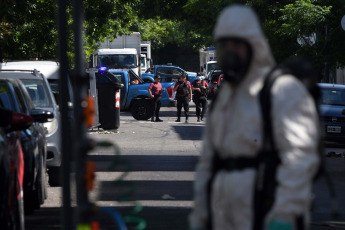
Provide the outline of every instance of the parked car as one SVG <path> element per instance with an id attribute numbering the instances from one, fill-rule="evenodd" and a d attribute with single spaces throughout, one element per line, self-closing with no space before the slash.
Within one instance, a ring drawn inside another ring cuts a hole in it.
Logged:
<path id="1" fill-rule="evenodd" d="M 47 163 L 49 179 L 49 184 L 52 186 L 61 186 L 60 178 L 61 160 L 61 123 L 60 115 L 57 102 L 59 98 L 59 89 L 58 84 L 59 74 L 59 65 L 57 62 L 49 61 L 22 61 L 18 62 L 8 62 L 0 64 L 3 70 L 25 70 L 30 72 L 19 74 L 13 74 L 9 77 L 13 78 L 20 79 L 25 86 L 36 108 L 47 110 L 55 114 L 55 118 L 51 121 L 43 124 L 49 133 L 46 134 L 47 144 Z M 73 95 L 71 91 L 69 95 Z M 34 71 L 35 68 L 39 71 Z M 70 86 L 70 91 L 73 89 Z"/>
<path id="2" fill-rule="evenodd" d="M 210 72 L 208 76 L 209 82 L 208 99 L 212 99 L 214 96 L 216 92 L 221 84 L 223 79 L 222 76 L 222 71 L 220 70 L 215 70 L 211 72 Z"/>
<path id="3" fill-rule="evenodd" d="M 33 119 L 25 114 L 17 113 L 4 109 L 2 102 L 0 100 L 0 118 L 1 116 L 0 125 L 0 179 L 1 183 L 0 190 L 0 229 L 7 229 L 24 230 L 24 218 L 23 195 L 24 164 L 24 159 L 20 141 L 20 136 L 17 130 L 24 130 L 32 125 Z M 6 87 L 0 87 L 0 94 L 6 94 Z"/>
<path id="4" fill-rule="evenodd" d="M 154 67 L 145 73 L 142 74 L 142 78 L 145 79 L 145 82 L 150 82 L 147 80 L 149 76 L 150 77 L 151 77 L 153 83 L 154 76 L 158 74 L 159 74 L 161 78 L 161 82 L 175 82 L 179 81 L 180 77 L 183 73 L 187 75 L 187 79 L 191 84 L 197 78 L 197 74 L 193 72 L 188 72 L 179 67 L 170 65 L 155 65 Z"/>
<path id="5" fill-rule="evenodd" d="M 319 86 L 321 91 L 320 104 L 319 106 L 322 126 L 322 134 L 325 142 L 325 146 L 334 146 L 332 147 L 341 146 L 345 146 L 345 85 L 330 84 L 320 83 Z"/>
<path id="6" fill-rule="evenodd" d="M 27 129 L 20 132 L 21 145 L 23 149 L 25 166 L 24 164 L 24 183 L 23 187 L 24 193 L 24 205 L 25 211 L 28 215 L 33 212 L 35 208 L 39 208 L 47 196 L 46 187 L 46 154 L 47 150 L 45 137 L 46 131 L 41 123 L 47 122 L 50 119 L 54 118 L 54 114 L 49 111 L 38 109 L 35 108 L 25 87 L 21 81 L 16 79 L 3 79 L 9 76 L 8 75 L 13 73 L 6 71 L 0 71 L 0 84 L 6 91 L 2 94 L 0 99 L 4 107 L 14 112 L 17 112 L 32 116 L 34 120 L 33 124 Z"/>

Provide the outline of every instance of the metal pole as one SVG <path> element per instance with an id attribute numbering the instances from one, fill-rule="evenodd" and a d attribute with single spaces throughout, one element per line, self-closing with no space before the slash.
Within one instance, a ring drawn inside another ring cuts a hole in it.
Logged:
<path id="1" fill-rule="evenodd" d="M 325 69 L 325 82 L 328 83 L 330 82 L 330 75 L 329 77 L 330 71 L 329 64 L 330 52 L 328 48 L 329 48 L 329 39 L 328 30 L 328 26 L 326 23 L 325 30 L 325 38 L 327 50 L 326 51 Z"/>
<path id="2" fill-rule="evenodd" d="M 88 223 L 87 214 L 87 209 L 89 204 L 85 178 L 86 164 L 86 160 L 88 148 L 88 142 L 86 139 L 86 128 L 84 124 L 83 109 L 84 105 L 83 104 L 87 94 L 87 79 L 85 76 L 85 70 L 83 46 L 83 20 L 84 22 L 83 13 L 83 0 L 73 0 L 73 20 L 74 42 L 75 66 L 75 70 L 73 76 L 75 84 L 75 105 L 74 109 L 75 125 L 75 141 L 74 156 L 76 181 L 77 203 L 77 224 L 82 223 Z"/>
<path id="3" fill-rule="evenodd" d="M 62 230 L 72 230 L 73 228 L 72 210 L 71 205 L 70 176 L 70 162 L 71 144 L 74 144 L 71 140 L 68 112 L 69 108 L 68 107 L 69 94 L 68 89 L 68 69 L 67 46 L 67 19 L 66 10 L 67 8 L 65 0 L 58 0 L 58 19 L 59 41 L 59 56 L 60 70 L 59 75 L 60 79 L 59 84 L 60 109 L 61 123 L 61 141 L 62 163 L 62 179 L 63 185 L 62 189 L 63 195 L 62 200 L 63 206 L 61 215 L 62 217 Z"/>

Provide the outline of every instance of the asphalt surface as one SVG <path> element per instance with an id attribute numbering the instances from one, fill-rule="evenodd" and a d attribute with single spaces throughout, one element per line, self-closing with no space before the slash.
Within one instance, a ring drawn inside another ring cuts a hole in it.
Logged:
<path id="1" fill-rule="evenodd" d="M 90 195 L 90 200 L 95 202 L 98 206 L 115 208 L 124 216 L 138 217 L 144 219 L 147 225 L 146 229 L 153 230 L 188 230 L 188 216 L 192 207 L 194 171 L 202 144 L 202 134 L 205 122 L 196 122 L 195 110 L 192 106 L 190 122 L 186 125 L 183 118 L 181 123 L 175 123 L 176 108 L 162 108 L 161 117 L 165 122 L 159 123 L 134 120 L 128 112 L 121 112 L 121 126 L 118 133 L 99 130 L 91 130 L 89 134 L 91 138 L 98 140 L 107 140 L 119 146 L 121 157 L 115 156 L 113 149 L 98 148 L 91 152 L 89 158 L 96 162 L 96 183 L 94 191 Z M 315 185 L 315 202 L 312 218 L 313 224 L 310 229 L 316 230 L 337 229 L 345 229 L 345 210 L 343 206 L 345 202 L 345 185 L 344 158 L 326 158 L 326 164 L 335 185 L 338 196 L 337 200 L 341 214 L 338 218 L 331 216 L 330 205 L 330 199 L 325 180 L 321 178 Z M 26 230 L 50 230 L 61 229 L 60 211 L 62 194 L 60 187 L 48 187 L 48 197 L 43 206 L 32 215 L 25 217 Z M 93 218 L 99 220 L 101 229 L 118 229 L 111 217 L 103 212 Z M 126 170 L 131 172 L 123 178 L 123 182 L 117 182 Z M 133 210 L 140 207 L 144 208 L 139 212 Z M 329 225 L 338 226 L 330 229 Z M 72 189 L 75 183 L 72 178 Z M 134 227 L 137 224 L 129 224 Z"/>

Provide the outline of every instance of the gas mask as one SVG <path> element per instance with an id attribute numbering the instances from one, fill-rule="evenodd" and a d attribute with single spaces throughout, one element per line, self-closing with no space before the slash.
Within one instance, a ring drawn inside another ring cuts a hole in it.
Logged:
<path id="1" fill-rule="evenodd" d="M 252 50 L 249 44 L 245 45 L 247 46 L 248 54 L 246 59 L 242 58 L 237 52 L 230 50 L 232 49 L 226 50 L 221 51 L 224 52 L 221 56 L 219 61 L 219 65 L 221 68 L 224 74 L 224 80 L 235 86 L 239 85 L 244 79 L 247 72 L 250 66 L 251 61 L 252 57 Z M 240 41 L 235 41 L 238 42 Z"/>

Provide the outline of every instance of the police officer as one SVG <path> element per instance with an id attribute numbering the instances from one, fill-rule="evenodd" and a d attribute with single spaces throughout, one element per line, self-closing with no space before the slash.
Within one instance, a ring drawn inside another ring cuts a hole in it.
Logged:
<path id="1" fill-rule="evenodd" d="M 160 76 L 158 75 L 157 74 L 154 78 L 154 82 L 149 85 L 148 92 L 149 94 L 152 99 L 153 109 L 151 121 L 154 122 L 154 115 L 156 118 L 156 122 L 160 122 L 164 121 L 159 118 L 159 113 L 161 105 L 161 97 L 163 90 L 162 86 L 160 82 Z"/>
<path id="2" fill-rule="evenodd" d="M 200 160 L 197 166 L 194 190 L 195 197 L 194 208 L 190 218 L 191 228 L 203 230 L 223 230 L 227 229 L 236 230 L 279 230 L 286 229 L 293 230 L 306 229 L 311 202 L 312 183 L 313 177 L 318 169 L 319 159 L 318 153 L 319 125 L 315 102 L 304 86 L 296 77 L 286 74 L 279 77 L 271 87 L 271 121 L 276 153 L 280 160 L 274 176 L 277 183 L 274 194 L 274 199 L 268 200 L 271 206 L 263 218 L 258 218 L 257 206 L 256 189 L 262 187 L 261 173 L 263 169 L 258 163 L 259 157 L 266 153 L 259 154 L 263 147 L 265 131 L 260 101 L 260 93 L 267 75 L 275 65 L 274 59 L 257 17 L 251 8 L 240 5 L 234 5 L 224 9 L 218 18 L 214 32 L 214 37 L 216 44 L 218 61 L 224 73 L 224 81 L 212 108 L 209 113 Z"/>
<path id="3" fill-rule="evenodd" d="M 186 74 L 182 74 L 179 81 L 175 83 L 174 91 L 176 92 L 176 96 L 175 97 L 177 101 L 177 118 L 176 122 L 180 122 L 180 121 L 182 106 L 184 107 L 185 115 L 186 119 L 185 122 L 188 123 L 189 111 L 189 103 L 191 99 L 192 94 L 192 90 L 190 82 L 186 80 Z"/>
<path id="4" fill-rule="evenodd" d="M 196 80 L 192 83 L 192 89 L 194 93 L 193 96 L 193 100 L 196 106 L 197 123 L 198 122 L 200 122 L 200 117 L 202 122 L 203 121 L 204 115 L 207 109 L 207 91 L 208 85 L 206 81 L 205 80 L 201 80 L 201 78 L 199 75 Z"/>

